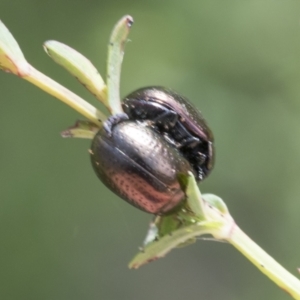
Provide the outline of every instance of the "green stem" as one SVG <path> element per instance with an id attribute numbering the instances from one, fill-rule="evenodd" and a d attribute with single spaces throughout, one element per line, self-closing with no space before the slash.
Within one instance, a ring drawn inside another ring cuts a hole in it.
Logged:
<path id="1" fill-rule="evenodd" d="M 25 75 L 21 77 L 37 86 L 41 89 L 55 97 L 71 107 L 78 112 L 84 116 L 92 122 L 100 127 L 102 123 L 107 117 L 100 111 L 80 97 L 50 78 L 31 66 L 29 72 Z"/>
<path id="2" fill-rule="evenodd" d="M 261 248 L 246 235 L 238 226 L 234 226 L 230 236 L 227 240 L 229 242 L 254 264 L 257 268 L 274 282 L 282 289 L 295 299 L 300 299 L 300 280 L 290 273 L 277 262 Z"/>

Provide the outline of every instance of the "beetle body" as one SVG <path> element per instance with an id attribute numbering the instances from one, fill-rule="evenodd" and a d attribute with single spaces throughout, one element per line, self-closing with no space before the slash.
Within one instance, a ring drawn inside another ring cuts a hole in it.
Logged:
<path id="1" fill-rule="evenodd" d="M 91 159 L 94 170 L 102 182 L 115 193 L 128 202 L 144 211 L 155 214 L 163 214 L 171 210 L 185 198 L 185 193 L 180 181 L 181 176 L 187 176 L 189 171 L 193 172 L 193 169 L 188 161 L 177 148 L 173 146 L 165 140 L 160 133 L 156 132 L 152 127 L 142 123 L 130 120 L 122 120 L 115 124 L 112 124 L 109 131 L 104 127 L 97 133 L 93 140 L 91 147 Z"/>
<path id="2" fill-rule="evenodd" d="M 196 173 L 196 180 L 201 181 L 209 174 L 213 167 L 214 163 L 214 154 L 213 135 L 202 115 L 196 108 L 192 106 L 188 100 L 171 90 L 160 87 L 146 87 L 133 92 L 124 99 L 122 105 L 124 112 L 128 115 L 129 119 L 136 120 L 147 120 L 151 121 L 154 128 L 163 135 L 166 141 L 178 148 L 185 158 L 190 162 Z"/>

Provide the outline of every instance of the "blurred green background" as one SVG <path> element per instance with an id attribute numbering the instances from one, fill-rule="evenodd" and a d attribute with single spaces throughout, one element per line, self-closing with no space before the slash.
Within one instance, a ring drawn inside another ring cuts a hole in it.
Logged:
<path id="1" fill-rule="evenodd" d="M 131 14 L 135 20 L 126 49 L 123 67 L 121 93 L 125 95 L 135 89 L 147 85 L 162 85 L 171 87 L 190 98 L 203 113 L 215 134 L 217 156 L 215 169 L 207 180 L 201 184 L 201 190 L 219 195 L 226 201 L 234 218 L 243 230 L 276 259 L 295 274 L 300 264 L 300 217 L 300 2 L 291 0 L 279 1 L 265 1 L 151 0 L 140 1 L 118 0 L 56 0 L 50 1 L 28 0 L 0 0 L 0 17 L 19 42 L 28 60 L 36 67 L 93 103 L 97 103 L 75 80 L 46 56 L 41 46 L 46 39 L 54 39 L 66 43 L 89 57 L 104 75 L 108 37 L 114 24 L 123 14 Z M 291 299 L 287 295 L 265 277 L 229 244 L 200 241 L 189 247 L 173 251 L 165 258 L 134 271 L 127 268 L 127 264 L 142 243 L 151 216 L 135 209 L 109 192 L 98 180 L 91 169 L 88 152 L 89 140 L 63 139 L 58 134 L 80 117 L 76 112 L 23 80 L 0 72 L 0 142 L 0 299 L 10 300 L 125 299 L 190 299 L 244 299 Z"/>

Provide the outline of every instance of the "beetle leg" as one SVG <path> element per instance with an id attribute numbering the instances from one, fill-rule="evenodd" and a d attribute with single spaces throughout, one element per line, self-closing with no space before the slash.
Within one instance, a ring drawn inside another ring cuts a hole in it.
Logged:
<path id="1" fill-rule="evenodd" d="M 197 177 L 199 181 L 202 181 L 204 178 L 204 173 L 202 169 L 203 168 L 198 167 L 197 170 Z"/>
<path id="2" fill-rule="evenodd" d="M 171 129 L 171 134 L 178 143 L 180 143 L 180 148 L 184 148 L 186 147 L 191 148 L 195 148 L 199 143 L 200 145 L 200 140 L 192 135 L 191 134 L 185 127 L 181 122 L 177 122 L 175 126 Z"/>
<path id="3" fill-rule="evenodd" d="M 184 139 L 180 142 L 181 144 L 181 148 L 185 147 L 194 148 L 200 143 L 200 140 L 198 138 L 191 136 L 188 137 Z"/>
<path id="4" fill-rule="evenodd" d="M 112 135 L 112 127 L 117 124 L 121 122 L 122 121 L 127 120 L 129 119 L 127 114 L 123 113 L 119 113 L 111 116 L 103 123 L 103 127 L 107 134 L 111 137 Z"/>
<path id="5" fill-rule="evenodd" d="M 198 152 L 195 157 L 197 161 L 198 164 L 202 165 L 205 161 L 207 157 L 206 155 L 200 152 Z"/>
<path id="6" fill-rule="evenodd" d="M 175 112 L 171 110 L 166 110 L 161 114 L 154 118 L 152 121 L 159 126 L 164 126 L 162 127 L 166 130 L 168 130 L 173 127 L 174 127 L 178 120 L 178 114 Z"/>
<path id="7" fill-rule="evenodd" d="M 163 133 L 163 135 L 166 141 L 170 144 L 176 147 L 176 148 L 180 148 L 180 144 L 178 143 L 172 138 L 170 136 L 168 133 Z"/>

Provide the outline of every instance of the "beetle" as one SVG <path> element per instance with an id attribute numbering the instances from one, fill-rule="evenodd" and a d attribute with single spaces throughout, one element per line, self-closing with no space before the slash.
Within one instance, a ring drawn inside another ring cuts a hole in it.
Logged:
<path id="1" fill-rule="evenodd" d="M 97 132 L 93 140 L 90 151 L 92 165 L 98 177 L 109 189 L 128 202 L 138 208 L 146 212 L 154 214 L 164 214 L 168 212 L 178 205 L 185 197 L 184 187 L 181 179 L 189 173 L 194 171 L 187 159 L 183 157 L 179 150 L 164 139 L 160 133 L 156 131 L 146 123 L 123 119 L 119 118 L 115 118 L 110 125 L 105 125 L 110 127 L 109 131 L 105 126 Z"/>
<path id="2" fill-rule="evenodd" d="M 214 138 L 212 133 L 202 115 L 186 98 L 171 90 L 160 86 L 147 87 L 136 90 L 124 98 L 122 105 L 124 112 L 128 115 L 129 119 L 136 120 L 150 120 L 152 124 L 165 138 L 168 142 L 172 144 L 180 150 L 185 158 L 190 162 L 196 172 L 196 179 L 201 182 L 210 172 L 214 165 Z"/>
<path id="3" fill-rule="evenodd" d="M 110 116 L 95 136 L 90 149 L 92 165 L 98 177 L 112 191 L 125 200 L 143 211 L 159 215 L 167 213 L 176 207 L 185 197 L 185 187 L 182 179 L 192 172 L 198 181 L 203 180 L 212 169 L 214 161 L 213 135 L 199 111 L 190 104 L 187 99 L 172 91 L 161 87 L 148 87 L 137 90 L 125 97 L 122 103 L 124 113 Z"/>

